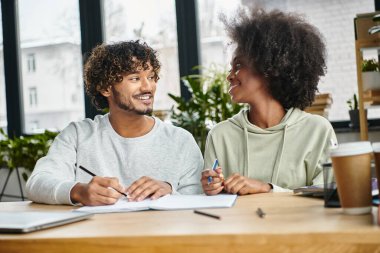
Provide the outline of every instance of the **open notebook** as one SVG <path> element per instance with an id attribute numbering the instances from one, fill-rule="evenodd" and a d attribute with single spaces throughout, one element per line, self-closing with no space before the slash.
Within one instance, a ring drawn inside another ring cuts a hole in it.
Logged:
<path id="1" fill-rule="evenodd" d="M 93 214 L 74 212 L 49 212 L 27 211 L 5 212 L 1 211 L 0 214 L 0 233 L 26 233 L 48 228 L 62 225 L 75 222 L 86 219 L 90 218 Z"/>
<path id="2" fill-rule="evenodd" d="M 204 195 L 167 195 L 156 200 L 151 200 L 147 199 L 143 201 L 139 202 L 130 202 L 125 198 L 121 199 L 113 205 L 101 206 L 86 206 L 75 210 L 80 212 L 97 213 L 124 212 L 136 211 L 153 209 L 156 210 L 172 210 L 189 209 L 212 208 L 225 208 L 233 206 L 238 195 L 219 194 L 221 195 L 208 196 Z"/>

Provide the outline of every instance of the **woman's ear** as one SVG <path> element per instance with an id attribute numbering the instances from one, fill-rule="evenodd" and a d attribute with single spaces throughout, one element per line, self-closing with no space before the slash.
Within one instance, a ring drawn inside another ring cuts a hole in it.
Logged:
<path id="1" fill-rule="evenodd" d="M 107 97 L 111 96 L 111 86 L 108 86 L 106 89 L 102 90 L 98 89 L 101 94 L 105 97 Z"/>

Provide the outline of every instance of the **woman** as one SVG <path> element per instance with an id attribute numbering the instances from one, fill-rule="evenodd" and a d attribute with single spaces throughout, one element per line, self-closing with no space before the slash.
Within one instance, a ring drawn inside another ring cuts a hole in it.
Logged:
<path id="1" fill-rule="evenodd" d="M 330 122 L 321 116 L 306 113 L 302 110 L 311 104 L 314 99 L 320 77 L 324 75 L 326 67 L 325 56 L 325 46 L 317 29 L 296 15 L 283 13 L 277 10 L 269 12 L 257 8 L 249 14 L 242 12 L 230 23 L 224 20 L 228 34 L 237 46 L 231 61 L 231 70 L 227 78 L 230 84 L 229 92 L 233 101 L 237 103 L 247 103 L 249 107 L 226 121 L 217 124 L 210 132 L 207 139 L 205 154 L 205 169 L 202 173 L 201 181 L 204 192 L 209 195 L 217 194 L 223 191 L 240 195 L 275 191 L 287 191 L 301 186 L 319 184 L 323 183 L 321 163 L 325 160 L 328 148 L 336 143 L 336 137 Z M 210 169 L 216 158 L 221 166 L 214 170 Z"/>

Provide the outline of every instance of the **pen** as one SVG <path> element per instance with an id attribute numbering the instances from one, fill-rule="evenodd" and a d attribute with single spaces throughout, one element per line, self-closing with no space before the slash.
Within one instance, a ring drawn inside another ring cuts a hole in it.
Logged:
<path id="1" fill-rule="evenodd" d="M 87 169 L 80 165 L 79 168 L 81 169 L 90 175 L 94 177 L 97 176 L 95 174 Z M 120 192 L 115 189 L 114 190 L 118 192 L 124 196 L 126 197 L 128 196 L 124 193 Z"/>
<path id="2" fill-rule="evenodd" d="M 198 210 L 194 210 L 194 213 L 197 214 L 206 216 L 211 218 L 218 219 L 219 219 L 220 221 L 221 217 L 216 215 L 204 212 Z"/>
<path id="3" fill-rule="evenodd" d="M 212 167 L 212 170 L 215 170 L 217 168 L 218 164 L 218 159 L 215 159 L 214 163 Z M 212 182 L 212 178 L 210 175 L 208 178 L 208 183 L 210 184 Z"/>
<path id="4" fill-rule="evenodd" d="M 260 208 L 258 208 L 256 212 L 257 214 L 260 218 L 264 218 L 265 214 L 266 215 L 262 209 Z"/>

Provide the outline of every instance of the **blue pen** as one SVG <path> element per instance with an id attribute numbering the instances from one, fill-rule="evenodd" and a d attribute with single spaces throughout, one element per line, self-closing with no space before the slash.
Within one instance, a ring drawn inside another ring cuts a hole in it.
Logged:
<path id="1" fill-rule="evenodd" d="M 212 167 L 212 170 L 216 171 L 214 170 L 217 168 L 218 164 L 218 160 L 216 158 Z M 208 183 L 211 183 L 212 182 L 212 178 L 210 175 L 208 178 Z"/>

